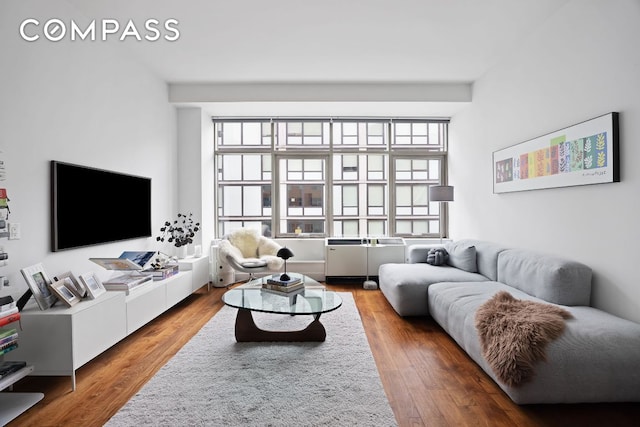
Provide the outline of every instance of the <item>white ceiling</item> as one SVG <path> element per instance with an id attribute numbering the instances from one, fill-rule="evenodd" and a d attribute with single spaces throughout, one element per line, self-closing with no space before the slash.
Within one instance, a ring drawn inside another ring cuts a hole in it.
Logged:
<path id="1" fill-rule="evenodd" d="M 320 1 L 286 0 L 67 0 L 89 19 L 115 18 L 122 22 L 133 19 L 137 24 L 151 18 L 162 20 L 173 18 L 179 21 L 180 39 L 175 42 L 123 42 L 134 56 L 165 81 L 175 84 L 196 83 L 376 83 L 471 83 L 483 75 L 503 56 L 514 50 L 544 21 L 569 0 L 326 0 Z"/>

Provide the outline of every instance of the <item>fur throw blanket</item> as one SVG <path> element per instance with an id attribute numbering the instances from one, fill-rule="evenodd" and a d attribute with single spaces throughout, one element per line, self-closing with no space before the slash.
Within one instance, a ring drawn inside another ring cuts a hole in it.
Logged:
<path id="1" fill-rule="evenodd" d="M 545 349 L 548 343 L 557 338 L 563 333 L 565 326 L 564 320 L 573 317 L 570 313 L 558 306 L 531 301 L 515 299 L 511 294 L 505 291 L 500 291 L 489 300 L 484 303 L 476 312 L 475 325 L 479 334 L 482 353 L 499 380 L 509 386 L 515 387 L 523 384 L 532 379 L 534 375 L 534 366 L 536 362 L 545 360 Z"/>
<path id="2" fill-rule="evenodd" d="M 266 262 L 269 269 L 276 271 L 282 268 L 284 261 L 276 255 L 281 246 L 272 240 L 260 235 L 257 230 L 247 229 L 238 229 L 232 233 L 225 239 L 220 242 L 219 249 L 223 259 L 228 257 L 232 257 L 236 263 L 249 267 L 259 264 Z"/>

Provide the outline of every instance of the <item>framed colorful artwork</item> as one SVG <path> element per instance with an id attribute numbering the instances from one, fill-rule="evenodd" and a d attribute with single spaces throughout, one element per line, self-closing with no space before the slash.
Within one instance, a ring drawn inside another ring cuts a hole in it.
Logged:
<path id="1" fill-rule="evenodd" d="M 620 182 L 619 155 L 618 113 L 614 112 L 499 150 L 493 153 L 493 192 L 497 193 L 616 182 Z"/>

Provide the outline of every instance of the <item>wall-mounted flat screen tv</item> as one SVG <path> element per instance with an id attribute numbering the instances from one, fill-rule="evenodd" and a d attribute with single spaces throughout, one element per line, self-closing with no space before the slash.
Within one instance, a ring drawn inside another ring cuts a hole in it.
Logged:
<path id="1" fill-rule="evenodd" d="M 56 251 L 105 243 L 151 236 L 151 179 L 117 172 L 56 161 L 51 161 L 51 231 L 52 251 Z"/>

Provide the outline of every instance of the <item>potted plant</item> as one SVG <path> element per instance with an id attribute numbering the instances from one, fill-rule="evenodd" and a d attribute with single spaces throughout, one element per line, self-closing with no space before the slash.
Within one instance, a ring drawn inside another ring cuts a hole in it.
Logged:
<path id="1" fill-rule="evenodd" d="M 175 247 L 179 249 L 179 257 L 185 259 L 188 245 L 193 243 L 193 238 L 200 228 L 200 223 L 194 221 L 192 213 L 185 214 L 177 213 L 177 219 L 172 222 L 168 221 L 165 222 L 163 227 L 160 228 L 161 235 L 157 237 L 157 241 L 172 243 Z"/>

